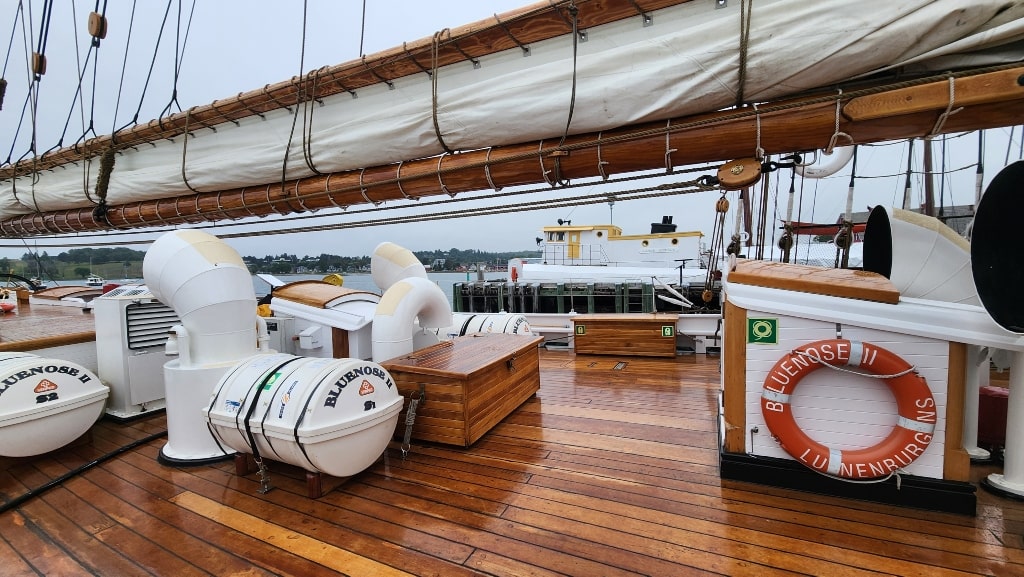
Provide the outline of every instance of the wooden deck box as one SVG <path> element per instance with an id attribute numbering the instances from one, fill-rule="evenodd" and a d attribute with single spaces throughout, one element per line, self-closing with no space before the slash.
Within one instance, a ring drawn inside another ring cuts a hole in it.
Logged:
<path id="1" fill-rule="evenodd" d="M 382 366 L 389 371 L 400 393 L 407 398 L 423 388 L 424 399 L 418 406 L 412 437 L 416 439 L 468 447 L 539 390 L 540 381 L 538 347 L 544 338 L 523 335 L 501 334 L 476 334 L 464 336 L 382 362 Z M 404 408 L 395 434 L 401 437 L 405 430 Z"/>
<path id="2" fill-rule="evenodd" d="M 573 318 L 575 353 L 582 354 L 674 357 L 676 353 L 676 322 L 679 314 L 671 313 L 637 313 L 635 314 L 589 314 L 579 315 Z"/>

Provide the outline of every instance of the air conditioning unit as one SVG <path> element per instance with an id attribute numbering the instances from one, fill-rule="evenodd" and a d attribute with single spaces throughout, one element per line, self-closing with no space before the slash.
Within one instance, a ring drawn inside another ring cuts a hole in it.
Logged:
<path id="1" fill-rule="evenodd" d="M 297 354 L 296 347 L 294 323 L 294 319 L 290 317 L 275 316 L 266 318 L 269 340 L 269 348 L 282 353 Z"/>
<path id="2" fill-rule="evenodd" d="M 122 285 L 94 299 L 98 376 L 111 388 L 106 411 L 113 418 L 126 419 L 141 416 L 150 411 L 164 408 L 165 387 L 163 366 L 168 359 L 164 350 L 170 329 L 180 323 L 175 311 L 155 298 L 145 285 Z"/>

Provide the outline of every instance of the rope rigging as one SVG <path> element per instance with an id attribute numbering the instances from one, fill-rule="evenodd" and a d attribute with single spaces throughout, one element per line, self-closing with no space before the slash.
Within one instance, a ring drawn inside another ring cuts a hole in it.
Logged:
<path id="1" fill-rule="evenodd" d="M 145 97 L 148 91 L 148 87 L 151 80 L 163 34 L 168 20 L 170 9 L 174 0 L 168 0 L 168 2 L 157 36 L 154 46 L 153 54 L 140 97 L 138 106 L 132 118 L 128 123 L 114 131 L 114 135 L 118 133 L 122 130 L 137 123 L 144 103 Z"/>
<path id="2" fill-rule="evenodd" d="M 285 148 L 282 162 L 280 183 L 282 194 L 286 189 L 288 160 L 302 103 L 306 101 L 305 82 L 299 81 L 296 93 L 296 108 L 293 116 L 287 144 Z M 302 27 L 300 46 L 299 73 L 297 77 L 302 78 L 303 76 L 308 18 L 308 1 L 303 0 Z M 312 168 L 311 159 L 307 153 L 304 143 L 303 149 L 307 164 Z M 305 117 L 304 115 L 303 132 L 303 141 L 305 142 Z"/>
<path id="3" fill-rule="evenodd" d="M 178 82 L 184 57 L 184 53 L 187 43 L 195 7 L 195 0 L 193 0 L 186 25 L 185 30 L 184 39 L 181 38 L 182 0 L 178 0 L 178 10 L 176 31 L 174 68 L 172 92 L 170 100 L 161 112 L 159 116 L 161 118 L 171 111 L 172 105 L 177 106 L 178 112 L 182 111 L 178 98 Z"/>
<path id="4" fill-rule="evenodd" d="M 561 157 L 569 154 L 561 150 L 569 133 L 575 106 L 577 87 L 578 47 L 580 36 L 579 27 L 578 8 L 573 1 L 567 8 L 571 17 L 572 39 L 572 74 L 570 99 L 566 124 L 558 144 L 558 149 L 552 153 L 554 160 L 554 176 L 553 185 L 564 186 L 570 182 L 561 175 Z"/>
<path id="5" fill-rule="evenodd" d="M 6 74 L 13 46 L 15 35 L 17 28 L 18 17 L 23 11 L 23 2 L 20 0 L 16 9 L 14 18 L 12 18 L 12 29 L 2 71 L 0 74 L 0 111 L 2 111 L 4 99 L 8 83 L 6 79 Z"/>
<path id="6" fill-rule="evenodd" d="M 849 253 L 853 243 L 853 233 L 852 210 L 856 176 L 858 155 L 858 148 L 855 144 L 853 154 L 851 171 L 846 202 L 846 208 L 839 232 L 835 236 L 834 241 L 836 248 L 836 255 L 834 264 L 835 268 L 848 268 L 849 264 Z"/>
<path id="7" fill-rule="evenodd" d="M 709 251 L 707 272 L 702 293 L 702 300 L 708 305 L 714 298 L 713 286 L 718 277 L 718 262 L 723 253 L 724 243 L 724 228 L 725 218 L 729 208 L 729 204 L 724 191 L 715 206 L 715 218 L 712 230 L 711 245 Z"/>
<path id="8" fill-rule="evenodd" d="M 132 34 L 134 30 L 134 24 L 137 5 L 137 0 L 133 0 L 132 9 L 130 15 L 122 65 L 119 83 L 112 121 L 111 131 L 112 137 L 115 137 L 117 132 L 117 118 L 123 93 L 126 74 L 128 55 L 130 52 Z"/>
<path id="9" fill-rule="evenodd" d="M 384 225 L 452 219 L 495 214 L 506 214 L 510 211 L 531 211 L 599 204 L 607 202 L 607 191 L 565 199 L 559 198 L 445 211 L 434 211 L 422 214 L 380 218 L 362 221 L 272 229 L 266 228 L 253 232 L 218 234 L 222 238 L 240 238 L 378 226 Z M 694 179 L 616 192 L 616 199 L 625 201 L 664 197 L 713 190 L 704 177 Z M 367 208 L 346 212 L 350 215 L 370 213 L 414 207 L 418 208 L 505 197 L 550 192 L 548 186 L 477 197 L 464 197 L 422 202 L 414 205 Z M 75 240 L 85 240 L 84 246 L 110 246 L 140 244 L 139 240 L 103 242 L 90 241 L 89 238 L 139 235 L 139 231 L 106 232 L 74 235 Z M 300 216 L 277 218 L 267 224 L 323 218 L 317 215 L 305 214 Z M 196 225 L 198 229 L 215 227 L 219 230 L 234 226 L 251 226 L 251 223 L 230 223 L 226 224 Z M 652 178 L 662 175 L 643 175 L 622 178 L 612 182 L 622 182 Z M 689 172 L 707 171 L 709 167 L 694 167 Z M 156 234 L 173 229 L 169 228 L 145 231 Z M 571 187 L 592 186 L 592 182 L 568 185 Z M 56 244 L 55 247 L 72 246 L 69 244 Z M 40 247 L 51 246 L 37 243 Z"/>

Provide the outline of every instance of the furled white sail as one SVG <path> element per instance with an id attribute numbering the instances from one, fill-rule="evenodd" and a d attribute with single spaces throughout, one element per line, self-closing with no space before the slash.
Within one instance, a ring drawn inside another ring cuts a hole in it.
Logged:
<path id="1" fill-rule="evenodd" d="M 479 58 L 480 67 L 464 62 L 438 68 L 436 76 L 436 118 L 442 140 L 451 149 L 464 150 L 561 137 L 566 128 L 574 79 L 576 87 L 570 133 L 595 132 L 638 123 L 715 110 L 735 104 L 740 87 L 740 1 L 719 10 L 713 0 L 695 0 L 652 13 L 653 25 L 643 27 L 635 17 L 588 29 L 574 62 L 571 34 L 531 44 L 528 57 L 518 48 Z M 386 164 L 441 154 L 443 149 L 434 125 L 434 81 L 425 73 L 393 80 L 393 90 L 383 83 L 360 89 L 357 98 L 346 92 L 241 120 L 124 150 L 117 155 L 105 201 L 111 205 L 251 186 L 271 186 L 286 179 Z M 905 64 L 949 66 L 951 57 L 966 54 L 976 66 L 980 59 L 1006 59 L 992 50 L 1024 39 L 1024 0 L 874 0 L 846 1 L 765 0 L 753 3 L 743 93 L 744 101 L 767 101 Z M 29 213 L 88 207 L 99 202 L 94 191 L 100 159 L 94 159 L 0 182 L 0 218 Z"/>

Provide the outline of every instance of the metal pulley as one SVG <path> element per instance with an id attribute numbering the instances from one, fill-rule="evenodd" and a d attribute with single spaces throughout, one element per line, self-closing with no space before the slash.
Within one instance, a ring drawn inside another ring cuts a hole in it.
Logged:
<path id="1" fill-rule="evenodd" d="M 852 236 L 850 233 L 849 227 L 845 223 L 843 225 L 834 237 L 833 242 L 837 248 L 845 250 L 850 248 L 851 244 Z"/>
<path id="2" fill-rule="evenodd" d="M 731 255 L 739 255 L 741 248 L 741 240 L 739 235 L 733 235 L 729 243 L 726 248 L 726 254 Z"/>
<path id="3" fill-rule="evenodd" d="M 793 245 L 793 237 L 791 232 L 787 230 L 780 237 L 778 241 L 778 246 L 781 250 L 786 251 L 790 250 Z"/>
<path id="4" fill-rule="evenodd" d="M 728 162 L 719 168 L 717 175 L 721 188 L 725 190 L 738 190 L 746 188 L 759 181 L 762 173 L 762 166 L 761 162 L 754 158 L 743 158 Z"/>

